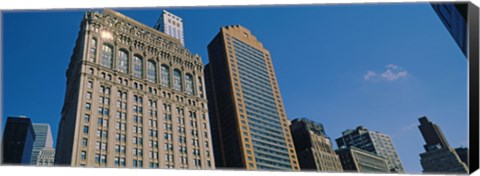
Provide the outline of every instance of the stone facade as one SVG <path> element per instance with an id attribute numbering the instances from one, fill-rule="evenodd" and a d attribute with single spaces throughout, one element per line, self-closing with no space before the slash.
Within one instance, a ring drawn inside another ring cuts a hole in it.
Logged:
<path id="1" fill-rule="evenodd" d="M 76 44 L 67 73 L 67 87 L 57 141 L 55 163 L 61 165 L 95 167 L 160 168 L 193 169 L 214 169 L 207 103 L 204 87 L 203 66 L 201 58 L 185 49 L 178 40 L 112 10 L 105 9 L 103 13 L 94 11 L 86 13 L 81 23 Z"/>

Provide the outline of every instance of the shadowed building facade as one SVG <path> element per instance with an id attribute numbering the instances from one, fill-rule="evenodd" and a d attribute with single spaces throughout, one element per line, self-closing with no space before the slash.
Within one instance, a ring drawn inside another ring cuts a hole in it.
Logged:
<path id="1" fill-rule="evenodd" d="M 107 9 L 102 12 L 88 12 L 84 15 L 67 72 L 66 92 L 56 147 L 55 164 L 73 166 L 100 167 L 155 168 L 194 169 L 213 169 L 214 165 L 206 99 L 204 90 L 203 65 L 200 57 L 189 52 L 179 41 L 166 34 L 138 22 L 117 12 Z"/>
<path id="2" fill-rule="evenodd" d="M 249 30 L 239 25 L 222 27 L 218 33 L 208 46 L 209 62 L 205 71 L 207 82 L 209 108 L 217 167 L 228 168 L 244 168 L 250 170 L 292 170 L 296 171 L 300 169 L 298 163 L 287 119 L 273 67 L 270 54 Z"/>
<path id="3" fill-rule="evenodd" d="M 390 137 L 377 131 L 372 131 L 367 129 L 362 126 L 358 126 L 355 130 L 349 129 L 342 132 L 342 137 L 335 140 L 339 148 L 352 146 L 381 156 L 387 160 L 387 164 L 390 170 L 389 172 L 398 173 L 403 173 L 404 169 Z"/>
<path id="4" fill-rule="evenodd" d="M 298 118 L 291 121 L 290 128 L 295 146 L 297 156 L 299 161 L 300 167 L 302 171 L 309 170 L 321 171 L 328 172 L 342 172 L 343 170 L 338 156 L 333 149 L 332 143 L 330 139 L 326 136 L 323 124 L 315 122 L 305 118 Z"/>
<path id="5" fill-rule="evenodd" d="M 23 116 L 18 117 L 8 117 L 6 121 L 5 127 L 2 140 L 2 164 L 9 165 L 19 165 L 17 164 L 25 165 L 29 165 L 30 163 L 33 146 L 35 139 L 35 134 L 30 118 Z"/>
<path id="6" fill-rule="evenodd" d="M 389 173 L 390 169 L 387 162 L 387 159 L 374 153 L 354 147 L 354 146 L 347 147 L 343 146 L 343 147 L 337 150 L 336 151 L 340 159 L 343 168 L 345 172 L 350 172 L 375 173 L 375 172 L 382 173 Z"/>
<path id="7" fill-rule="evenodd" d="M 424 117 L 419 118 L 420 125 L 418 126 L 421 133 L 426 143 L 424 146 L 425 152 L 420 154 L 422 168 L 424 173 L 468 173 L 468 166 L 462 159 L 466 160 L 466 151 L 460 148 L 456 151 L 449 145 L 440 128 L 440 127 L 428 120 L 427 116 L 422 116 Z M 463 157 L 461 158 L 457 153 L 457 152 L 461 153 Z"/>

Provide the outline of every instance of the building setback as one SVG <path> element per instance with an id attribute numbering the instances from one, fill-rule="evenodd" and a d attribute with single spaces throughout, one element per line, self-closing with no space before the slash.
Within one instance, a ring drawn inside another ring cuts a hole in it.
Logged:
<path id="1" fill-rule="evenodd" d="M 112 10 L 107 9 L 102 12 L 87 12 L 82 20 L 76 43 L 67 72 L 67 82 L 65 98 L 59 129 L 55 157 L 55 164 L 73 166 L 100 167 L 155 168 L 194 169 L 214 169 L 207 103 L 204 90 L 203 66 L 201 58 L 197 54 L 192 54 L 176 39 Z"/>
<path id="2" fill-rule="evenodd" d="M 296 171 L 300 169 L 298 163 L 285 112 L 269 53 L 249 30 L 239 25 L 222 27 L 218 33 L 208 46 L 209 62 L 205 71 L 207 82 L 209 108 L 217 167 L 238 168 L 244 168 L 250 170 L 292 170 Z"/>
<path id="3" fill-rule="evenodd" d="M 372 173 L 372 172 L 389 173 L 390 171 L 386 158 L 385 158 L 374 153 L 363 150 L 352 146 L 350 147 L 345 147 L 345 146 L 335 151 L 340 159 L 344 171 L 349 172 L 357 172 Z"/>
<path id="4" fill-rule="evenodd" d="M 53 146 L 53 140 L 51 132 L 50 125 L 48 124 L 40 124 L 34 123 L 33 126 L 36 136 L 33 147 L 31 158 L 31 164 L 34 165 L 38 165 L 37 160 L 40 151 L 44 148 L 52 148 Z"/>
<path id="5" fill-rule="evenodd" d="M 387 159 L 387 164 L 391 172 L 396 173 L 403 173 L 404 169 L 390 137 L 386 135 L 376 131 L 371 131 L 367 129 L 362 126 L 358 126 L 355 130 L 349 129 L 342 132 L 342 137 L 335 140 L 339 148 L 346 147 L 351 147 L 351 146 L 374 153 Z"/>
<path id="6" fill-rule="evenodd" d="M 419 118 L 420 125 L 419 126 L 420 131 L 426 143 L 424 146 L 425 152 L 420 154 L 422 168 L 424 173 L 468 173 L 468 168 L 467 164 L 462 161 L 462 159 L 466 160 L 464 152 L 461 148 L 456 151 L 449 145 L 440 128 L 440 127 L 428 120 L 427 116 L 422 116 L 424 117 Z M 459 157 L 457 152 L 461 153 L 463 157 Z"/>
<path id="7" fill-rule="evenodd" d="M 299 162 L 301 170 L 312 170 L 328 172 L 341 172 L 343 171 L 341 163 L 338 156 L 333 149 L 332 144 L 330 140 L 326 135 L 322 124 L 315 122 L 305 118 L 298 118 L 291 121 L 290 128 L 295 146 L 296 152 Z"/>
<path id="8" fill-rule="evenodd" d="M 34 142 L 35 138 L 35 134 L 30 118 L 23 116 L 18 117 L 8 117 L 6 123 L 2 141 L 2 152 L 3 156 L 2 160 L 2 164 L 9 165 L 16 165 L 20 164 L 22 165 L 26 165 L 30 164 L 31 156 Z"/>
<path id="9" fill-rule="evenodd" d="M 174 38 L 179 40 L 181 43 L 183 47 L 184 45 L 184 40 L 183 23 L 182 18 L 171 13 L 165 10 L 163 10 L 161 15 L 157 21 L 154 27 L 156 29 Z"/>

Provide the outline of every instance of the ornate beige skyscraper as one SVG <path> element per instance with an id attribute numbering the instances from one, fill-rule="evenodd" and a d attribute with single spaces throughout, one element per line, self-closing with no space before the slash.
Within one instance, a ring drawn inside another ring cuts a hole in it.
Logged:
<path id="1" fill-rule="evenodd" d="M 207 82 L 212 129 L 212 138 L 214 141 L 216 167 L 241 168 L 252 170 L 292 170 L 296 171 L 300 170 L 285 111 L 283 105 L 270 54 L 249 30 L 239 25 L 222 27 L 220 31 L 208 46 L 209 63 L 206 67 Z"/>
<path id="2" fill-rule="evenodd" d="M 181 45 L 180 41 L 112 10 L 106 10 L 102 12 L 87 12 L 82 20 L 76 43 L 67 72 L 67 86 L 57 140 L 55 163 L 61 165 L 95 167 L 162 168 L 213 169 L 215 164 L 213 158 L 206 99 L 204 91 L 203 65 L 200 57 L 191 53 Z"/>

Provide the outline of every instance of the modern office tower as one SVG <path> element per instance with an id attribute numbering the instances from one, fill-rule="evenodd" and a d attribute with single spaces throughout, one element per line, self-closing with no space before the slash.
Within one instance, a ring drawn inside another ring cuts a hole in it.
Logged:
<path id="1" fill-rule="evenodd" d="M 38 166 L 52 166 L 54 165 L 55 149 L 50 147 L 43 147 L 38 153 L 35 165 Z"/>
<path id="2" fill-rule="evenodd" d="M 36 165 L 37 165 L 37 160 L 39 153 L 44 147 L 51 148 L 53 147 L 53 140 L 51 132 L 50 125 L 48 124 L 40 124 L 34 123 L 33 126 L 36 136 L 33 147 L 31 158 L 31 164 Z"/>
<path id="3" fill-rule="evenodd" d="M 34 140 L 35 140 L 35 134 L 30 118 L 23 116 L 18 117 L 8 117 L 6 121 L 4 133 L 3 132 L 2 151 L 3 155 L 2 164 L 11 165 L 19 164 L 24 165 L 30 164 L 30 162 Z"/>
<path id="4" fill-rule="evenodd" d="M 464 163 L 455 150 L 449 145 L 440 128 L 440 127 L 428 120 L 427 116 L 422 116 L 424 117 L 419 118 L 420 125 L 419 126 L 420 131 L 426 143 L 424 146 L 425 152 L 420 154 L 421 160 L 421 164 L 423 168 L 423 173 L 468 173 L 468 167 L 466 163 L 469 162 Z M 459 148 L 460 153 L 463 152 Z"/>
<path id="5" fill-rule="evenodd" d="M 211 121 L 217 167 L 240 168 L 251 170 L 299 170 L 299 167 L 284 108 L 269 53 L 249 30 L 239 25 L 222 27 L 220 31 L 208 46 L 209 62 L 205 70 L 208 93 L 209 112 Z"/>
<path id="6" fill-rule="evenodd" d="M 339 156 L 344 172 L 363 172 L 370 173 L 374 172 L 389 173 L 390 169 L 388 166 L 388 161 L 383 157 L 371 152 L 357 148 L 352 146 L 348 147 L 343 146 L 343 147 L 335 151 Z"/>
<path id="7" fill-rule="evenodd" d="M 182 18 L 179 17 L 165 10 L 163 10 L 161 15 L 157 21 L 154 27 L 156 29 L 169 35 L 174 38 L 179 40 L 181 43 L 183 47 L 184 45 L 184 40 L 183 25 Z"/>
<path id="8" fill-rule="evenodd" d="M 295 146 L 296 152 L 300 166 L 301 170 L 312 170 L 330 172 L 341 172 L 343 171 L 341 163 L 338 156 L 333 149 L 332 144 L 330 140 L 326 135 L 324 129 L 323 124 L 315 122 L 305 118 L 298 118 L 291 121 L 290 129 Z"/>
<path id="9" fill-rule="evenodd" d="M 387 159 L 387 163 L 391 172 L 396 173 L 403 173 L 404 169 L 390 137 L 386 135 L 376 131 L 371 131 L 367 129 L 362 126 L 358 126 L 355 130 L 349 129 L 342 132 L 342 137 L 335 140 L 339 148 L 342 148 L 342 146 L 348 147 L 352 146 L 374 153 Z"/>
<path id="10" fill-rule="evenodd" d="M 65 100 L 59 127 L 55 158 L 55 164 L 74 166 L 99 167 L 202 169 L 214 169 L 206 96 L 203 89 L 204 81 L 202 59 L 197 55 L 191 54 L 179 41 L 163 33 L 112 10 L 107 9 L 102 12 L 87 12 L 82 20 L 75 48 L 67 72 L 67 82 Z"/>

